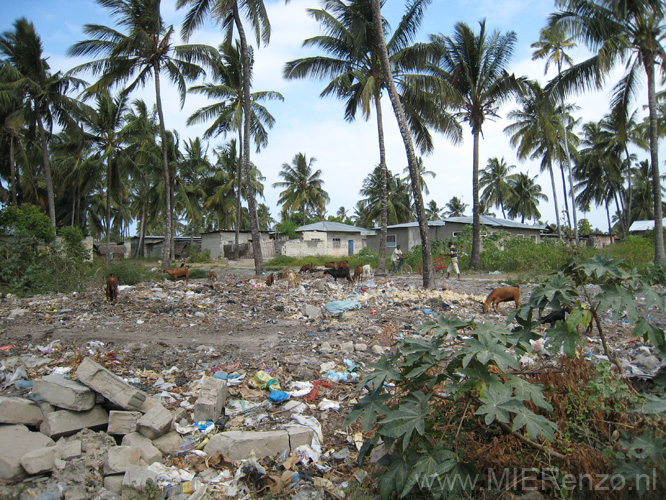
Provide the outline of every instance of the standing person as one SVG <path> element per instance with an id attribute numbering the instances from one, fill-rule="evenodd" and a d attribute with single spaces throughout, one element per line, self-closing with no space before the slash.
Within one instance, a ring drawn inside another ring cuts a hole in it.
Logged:
<path id="1" fill-rule="evenodd" d="M 451 260 L 451 262 L 447 268 L 447 278 L 448 280 L 453 269 L 457 274 L 458 279 L 460 279 L 460 272 L 458 264 L 458 253 L 457 249 L 454 245 L 453 242 L 449 242 L 448 247 L 449 245 L 449 249 Z"/>
<path id="2" fill-rule="evenodd" d="M 403 265 L 404 259 L 404 255 L 400 248 L 400 245 L 397 245 L 397 246 L 393 253 L 392 254 L 391 258 L 392 264 L 392 269 L 394 273 Z M 396 266 L 396 262 L 398 262 L 398 265 L 396 269 Z"/>

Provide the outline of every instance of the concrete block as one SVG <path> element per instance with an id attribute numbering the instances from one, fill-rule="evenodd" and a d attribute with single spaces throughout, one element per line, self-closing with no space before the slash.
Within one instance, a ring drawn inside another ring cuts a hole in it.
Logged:
<path id="1" fill-rule="evenodd" d="M 130 446 L 139 448 L 141 451 L 141 457 L 144 462 L 149 465 L 155 462 L 162 463 L 162 452 L 155 446 L 151 440 L 136 432 L 124 435 L 121 445 L 124 446 Z"/>
<path id="2" fill-rule="evenodd" d="M 64 460 L 69 460 L 80 457 L 82 454 L 82 444 L 81 440 L 65 441 L 61 439 L 56 443 L 57 455 L 58 458 Z"/>
<path id="3" fill-rule="evenodd" d="M 125 411 L 112 411 L 109 412 L 109 417 L 107 433 L 114 435 L 124 435 L 137 431 L 137 421 L 142 417 L 142 413 L 138 411 L 137 412 Z"/>
<path id="4" fill-rule="evenodd" d="M 139 408 L 139 411 L 144 414 L 148 412 L 150 410 L 157 406 L 162 407 L 163 407 L 162 403 L 157 399 L 153 397 L 146 395 L 146 398 Z"/>
<path id="5" fill-rule="evenodd" d="M 175 455 L 180 449 L 183 444 L 183 440 L 182 436 L 178 433 L 174 431 L 171 431 L 166 434 L 152 441 L 153 445 L 158 449 L 165 455 Z"/>
<path id="6" fill-rule="evenodd" d="M 51 446 L 34 450 L 33 450 L 23 455 L 20 460 L 22 466 L 28 474 L 38 474 L 42 472 L 50 471 L 54 469 L 55 461 L 57 457 L 57 450 L 55 446 Z"/>
<path id="7" fill-rule="evenodd" d="M 315 318 L 321 315 L 321 309 L 322 308 L 307 304 L 303 304 L 301 308 L 301 311 L 302 315 L 308 318 Z"/>
<path id="8" fill-rule="evenodd" d="M 156 484 L 158 476 L 157 473 L 140 466 L 129 465 L 123 477 L 122 486 L 125 487 L 129 487 L 140 490 L 145 489 L 148 481 L 149 480 Z"/>
<path id="9" fill-rule="evenodd" d="M 122 446 L 116 446 L 108 449 L 107 455 L 104 461 L 104 475 L 124 473 L 130 465 L 146 465 L 141 460 L 141 451 L 138 447 Z"/>
<path id="10" fill-rule="evenodd" d="M 195 422 L 202 420 L 216 421 L 221 415 L 227 398 L 228 392 L 226 381 L 212 377 L 204 377 L 198 399 L 195 403 L 193 409 L 193 418 Z"/>
<path id="11" fill-rule="evenodd" d="M 96 406 L 91 410 L 84 412 L 76 412 L 68 410 L 61 410 L 45 415 L 44 420 L 40 427 L 40 432 L 54 438 L 70 435 L 76 433 L 84 428 L 99 429 L 106 429 L 108 425 L 108 413 L 100 406 Z"/>
<path id="12" fill-rule="evenodd" d="M 76 376 L 78 380 L 103 396 L 116 405 L 126 410 L 138 410 L 144 402 L 146 398 L 146 394 L 127 383 L 100 365 L 89 358 L 85 358 L 76 371 Z"/>
<path id="13" fill-rule="evenodd" d="M 312 428 L 305 426 L 287 426 L 286 429 L 289 436 L 290 450 L 293 451 L 300 446 L 305 445 L 311 446 L 315 434 Z"/>
<path id="14" fill-rule="evenodd" d="M 213 436 L 203 450 L 208 454 L 212 455 L 216 453 L 222 453 L 229 457 L 232 461 L 247 459 L 253 454 L 258 458 L 261 458 L 274 455 L 285 449 L 290 449 L 289 436 L 288 432 L 284 430 L 257 432 L 243 431 L 232 431 L 219 433 Z"/>
<path id="15" fill-rule="evenodd" d="M 155 439 L 167 433 L 171 428 L 173 418 L 170 411 L 161 406 L 156 406 L 150 410 L 137 421 L 137 431 L 149 439 Z"/>
<path id="16" fill-rule="evenodd" d="M 57 407 L 77 411 L 86 411 L 92 409 L 95 404 L 96 394 L 90 388 L 78 381 L 65 378 L 57 374 L 52 374 L 34 381 L 33 392 L 47 400 L 51 404 Z"/>
<path id="17" fill-rule="evenodd" d="M 39 426 L 42 421 L 42 412 L 39 405 L 27 399 L 10 397 L 6 397 L 0 396 L 0 424 L 15 424 L 33 426 Z"/>
<path id="18" fill-rule="evenodd" d="M 117 494 L 117 495 L 121 495 L 122 489 L 124 474 L 117 474 L 115 475 L 109 475 L 104 477 L 104 488 Z"/>
<path id="19" fill-rule="evenodd" d="M 50 446 L 54 446 L 54 441 L 50 438 L 38 432 L 31 432 L 25 425 L 0 425 L 0 480 L 9 481 L 14 481 L 19 480 L 25 477 L 26 473 L 20 462 L 21 457 L 31 451 L 36 450 Z"/>

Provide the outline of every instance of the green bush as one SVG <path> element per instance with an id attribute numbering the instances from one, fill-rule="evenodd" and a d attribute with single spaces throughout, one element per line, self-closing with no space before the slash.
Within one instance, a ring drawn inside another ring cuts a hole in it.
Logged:
<path id="1" fill-rule="evenodd" d="M 158 271 L 152 271 L 144 264 L 135 260 L 112 261 L 107 268 L 102 267 L 104 279 L 110 274 L 116 275 L 120 284 L 133 286 L 143 282 L 149 281 L 162 278 L 157 278 Z M 162 271 L 159 269 L 159 274 L 162 275 Z"/>
<path id="2" fill-rule="evenodd" d="M 297 269 L 304 265 L 311 265 L 315 267 L 323 266 L 328 262 L 346 260 L 352 269 L 358 265 L 364 265 L 369 264 L 376 269 L 377 259 L 377 255 L 371 252 L 364 254 L 360 252 L 352 257 L 313 256 L 297 258 L 285 256 L 278 256 L 272 259 L 268 260 L 265 264 L 267 270 L 272 271 L 288 268 Z"/>
<path id="3" fill-rule="evenodd" d="M 192 279 L 197 279 L 208 278 L 209 276 L 209 271 L 208 269 L 198 268 L 192 268 L 191 270 L 190 268 L 189 278 Z"/>
<path id="4" fill-rule="evenodd" d="M 189 249 L 186 255 L 189 262 L 194 263 L 205 263 L 211 261 L 210 253 L 210 249 L 203 249 L 199 250 L 193 249 Z"/>

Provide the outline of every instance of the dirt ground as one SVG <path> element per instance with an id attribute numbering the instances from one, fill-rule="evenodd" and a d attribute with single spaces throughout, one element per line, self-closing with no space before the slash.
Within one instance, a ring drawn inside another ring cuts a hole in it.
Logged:
<path id="1" fill-rule="evenodd" d="M 161 391 L 152 384 L 159 374 L 169 373 L 165 378 L 173 383 L 172 396 L 162 400 L 172 411 L 194 401 L 186 387 L 205 373 L 210 374 L 219 370 L 246 374 L 246 381 L 259 370 L 267 370 L 285 387 L 295 381 L 314 381 L 322 378 L 326 364 L 344 371 L 346 359 L 362 370 L 401 336 L 418 335 L 417 326 L 439 313 L 452 314 L 463 318 L 504 323 L 514 303 L 501 304 L 499 314 L 482 314 L 481 305 L 489 291 L 503 284 L 507 277 L 500 275 L 463 275 L 461 280 L 445 280 L 440 274 L 433 290 L 423 291 L 420 275 L 376 277 L 353 286 L 318 273 L 299 275 L 301 286 L 288 289 L 285 281 L 279 281 L 272 287 L 265 286 L 265 277 L 255 277 L 251 267 L 209 267 L 217 272 L 217 281 L 211 283 L 206 279 L 191 280 L 188 286 L 181 280 L 175 282 L 171 279 L 129 287 L 121 286 L 117 303 L 107 304 L 102 289 L 57 296 L 39 296 L 22 299 L 6 296 L 0 303 L 0 365 L 9 358 L 29 354 L 48 358 L 46 367 L 29 369 L 28 374 L 40 376 L 55 368 L 65 368 L 85 356 L 93 356 L 106 362 L 107 366 L 153 395 Z M 311 412 L 323 424 L 324 448 L 336 452 L 349 445 L 353 451 L 354 439 L 349 431 L 341 431 L 341 424 L 356 400 L 355 383 L 333 383 L 330 388 L 321 387 L 318 403 L 324 398 L 338 403 L 339 409 L 323 410 L 312 405 Z M 624 322 L 604 318 L 604 326 L 620 356 L 630 361 L 637 355 L 638 343 L 628 343 L 632 329 Z M 258 401 L 265 400 L 265 394 L 243 385 L 230 388 L 230 397 Z M 334 315 L 323 308 L 329 301 L 356 300 L 362 307 Z M 535 284 L 521 285 L 523 301 L 528 299 Z M 602 354 L 599 341 L 593 338 L 588 344 L 595 354 Z M 273 425 L 287 417 L 278 411 L 267 420 Z M 248 428 L 248 421 L 229 422 L 229 428 Z M 664 328 L 663 316 L 649 316 Z M 10 389 L 1 390 L 0 395 L 9 395 Z"/>

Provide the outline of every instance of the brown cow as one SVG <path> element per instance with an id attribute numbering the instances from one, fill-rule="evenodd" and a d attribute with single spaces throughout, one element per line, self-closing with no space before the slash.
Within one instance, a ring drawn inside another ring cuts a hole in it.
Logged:
<path id="1" fill-rule="evenodd" d="M 106 298 L 107 302 L 113 302 L 117 301 L 118 297 L 118 279 L 114 274 L 110 274 L 107 278 L 106 285 Z"/>
<path id="2" fill-rule="evenodd" d="M 170 269 L 166 268 L 163 268 L 163 271 L 171 276 L 177 281 L 178 278 L 184 276 L 186 280 L 186 286 L 189 282 L 189 267 L 181 267 L 179 268 L 174 268 Z"/>
<path id="3" fill-rule="evenodd" d="M 348 261 L 344 260 L 346 261 L 341 261 L 329 262 L 325 263 L 325 267 L 335 269 L 349 269 L 349 266 Z"/>
<path id="4" fill-rule="evenodd" d="M 363 270 L 363 266 L 359 265 L 355 267 L 352 279 L 352 281 L 360 281 L 362 278 L 364 273 Z"/>
<path id="5" fill-rule="evenodd" d="M 299 271 L 299 275 L 300 274 L 313 271 L 313 267 L 312 264 L 302 265 Z"/>
<path id="6" fill-rule="evenodd" d="M 499 313 L 498 306 L 499 303 L 514 300 L 516 309 L 520 307 L 521 303 L 520 298 L 520 287 L 503 287 L 492 290 L 483 305 L 483 312 L 487 313 L 492 303 L 495 313 Z"/>

